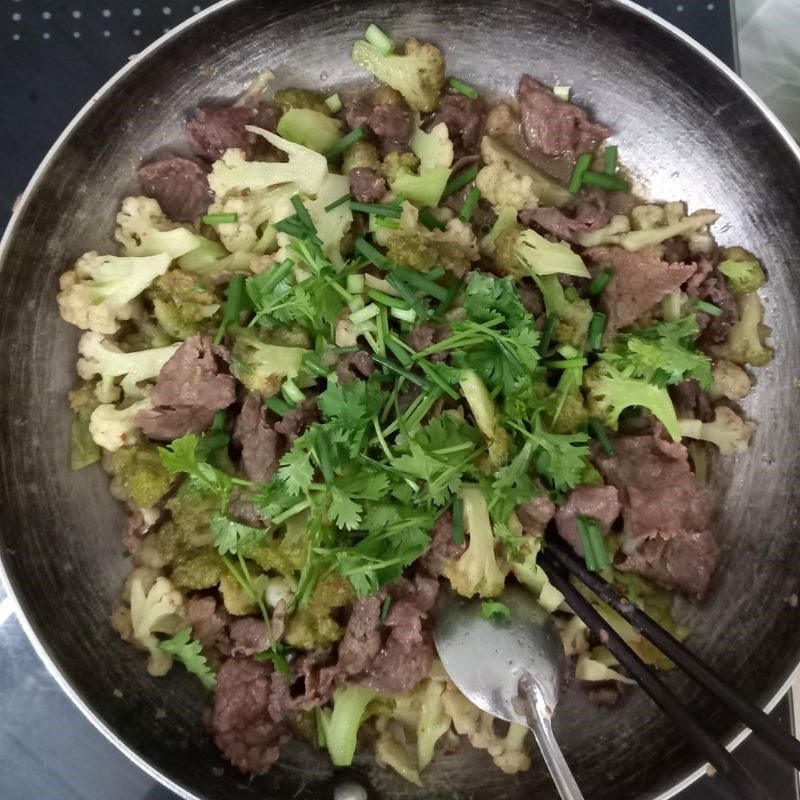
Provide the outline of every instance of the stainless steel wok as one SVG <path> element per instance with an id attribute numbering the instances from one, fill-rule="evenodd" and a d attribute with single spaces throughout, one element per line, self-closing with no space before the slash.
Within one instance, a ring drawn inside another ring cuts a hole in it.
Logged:
<path id="1" fill-rule="evenodd" d="M 98 467 L 72 474 L 67 463 L 68 413 L 65 396 L 74 379 L 76 333 L 58 319 L 55 298 L 57 276 L 87 249 L 108 250 L 119 198 L 132 188 L 133 170 L 143 156 L 182 146 L 184 113 L 202 99 L 235 97 L 261 69 L 272 67 L 282 85 L 333 86 L 365 79 L 349 60 L 350 42 L 374 20 L 398 37 L 409 34 L 436 41 L 446 49 L 449 73 L 494 92 L 510 92 L 524 70 L 550 83 L 573 85 L 576 97 L 613 128 L 622 155 L 655 199 L 683 198 L 694 208 L 712 207 L 723 215 L 717 234 L 723 244 L 742 244 L 762 257 L 770 272 L 765 301 L 778 356 L 760 375 L 747 409 L 760 423 L 749 453 L 726 464 L 721 474 L 717 526 L 724 552 L 712 594 L 701 607 L 681 604 L 682 620 L 696 631 L 691 644 L 747 696 L 769 706 L 786 686 L 800 658 L 796 602 L 800 587 L 800 523 L 798 516 L 800 378 L 800 157 L 788 135 L 724 66 L 654 17 L 621 2 L 565 0 L 426 2 L 309 2 L 230 0 L 192 20 L 140 55 L 92 100 L 51 151 L 21 201 L 2 245 L 0 289 L 0 550 L 5 576 L 39 652 L 74 700 L 103 732 L 143 767 L 186 798 L 327 798 L 339 780 L 321 753 L 294 742 L 268 776 L 251 781 L 224 764 L 199 722 L 206 698 L 198 683 L 176 669 L 164 680 L 147 676 L 142 655 L 120 641 L 107 622 L 129 565 L 121 556 L 121 514 Z M 666 795 L 702 766 L 646 697 L 635 689 L 614 709 L 597 709 L 573 691 L 557 710 L 558 736 L 587 796 L 619 800 Z M 548 798 L 554 792 L 539 758 L 529 774 L 508 777 L 494 769 L 485 755 L 465 746 L 455 756 L 440 758 L 420 790 L 363 760 L 347 774 L 379 798 Z M 730 718 L 676 674 L 670 680 L 712 732 L 731 740 L 738 733 Z"/>

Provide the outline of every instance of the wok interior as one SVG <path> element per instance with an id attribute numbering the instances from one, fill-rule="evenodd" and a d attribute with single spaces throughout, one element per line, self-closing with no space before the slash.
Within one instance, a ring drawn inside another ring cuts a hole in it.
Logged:
<path id="1" fill-rule="evenodd" d="M 800 425 L 795 379 L 800 375 L 796 256 L 800 249 L 800 166 L 789 146 L 746 96 L 702 56 L 637 13 L 608 2 L 541 0 L 487 5 L 477 0 L 412 4 L 335 2 L 308 4 L 238 0 L 214 11 L 145 57 L 96 100 L 39 177 L 8 241 L 1 284 L 0 447 L 0 542 L 7 576 L 37 637 L 68 683 L 119 740 L 192 797 L 320 798 L 339 782 L 323 753 L 295 741 L 268 775 L 251 781 L 226 765 L 203 731 L 200 719 L 205 696 L 198 683 L 176 669 L 164 680 L 148 677 L 142 656 L 120 640 L 107 622 L 128 569 L 120 538 L 122 518 L 99 467 L 72 474 L 67 465 L 68 409 L 65 396 L 73 381 L 76 335 L 58 317 L 55 301 L 57 277 L 82 251 L 110 249 L 114 214 L 141 157 L 182 145 L 184 113 L 202 99 L 234 97 L 266 66 L 277 72 L 279 85 L 340 86 L 364 79 L 348 59 L 351 41 L 374 20 L 398 38 L 410 34 L 439 43 L 447 53 L 448 73 L 496 93 L 511 93 L 520 74 L 527 71 L 544 81 L 575 86 L 575 97 L 614 129 L 624 162 L 643 179 L 649 197 L 686 200 L 691 209 L 714 208 L 723 216 L 715 231 L 721 244 L 741 244 L 760 256 L 770 272 L 764 297 L 778 355 L 748 399 L 748 411 L 760 424 L 753 446 L 719 473 L 718 532 L 724 552 L 711 595 L 700 608 L 681 602 L 679 618 L 695 631 L 691 646 L 748 697 L 766 703 L 790 675 L 800 651 L 800 630 L 791 601 L 800 583 L 796 479 L 800 458 L 792 435 Z M 658 794 L 700 765 L 698 760 L 641 692 L 633 689 L 615 709 L 595 708 L 581 693 L 570 691 L 557 712 L 557 735 L 587 797 L 622 799 Z M 555 792 L 538 757 L 529 773 L 509 777 L 492 768 L 487 755 L 465 746 L 426 772 L 426 787 L 420 790 L 365 760 L 347 774 L 384 798 L 552 797 Z M 676 673 L 668 679 L 712 733 L 728 737 L 735 731 L 730 717 Z"/>

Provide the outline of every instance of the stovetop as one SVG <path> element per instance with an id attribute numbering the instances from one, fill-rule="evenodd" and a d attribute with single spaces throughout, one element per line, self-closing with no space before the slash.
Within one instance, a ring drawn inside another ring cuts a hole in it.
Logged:
<path id="1" fill-rule="evenodd" d="M 0 0 L 0 96 L 4 102 L 0 122 L 0 229 L 6 226 L 14 201 L 51 144 L 91 94 L 142 47 L 210 3 L 181 0 Z M 14 614 L 12 604 L 0 584 L 0 799 L 16 800 L 174 800 L 175 795 L 162 788 L 108 743 L 71 703 L 37 657 Z M 688 32 L 733 67 L 737 66 L 732 0 L 645 0 L 641 3 Z M 777 762 L 752 737 L 737 752 L 737 756 L 762 778 L 773 800 L 799 800 L 794 771 Z M 680 795 L 680 800 L 721 800 L 727 796 L 712 778 L 703 778 Z M 791 728 L 791 702 L 787 697 L 772 714 L 784 725 Z"/>

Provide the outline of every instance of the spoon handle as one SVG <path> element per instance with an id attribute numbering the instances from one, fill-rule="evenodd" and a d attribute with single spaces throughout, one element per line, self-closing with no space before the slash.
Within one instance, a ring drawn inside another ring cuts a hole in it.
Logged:
<path id="1" fill-rule="evenodd" d="M 561 800 L 584 800 L 583 795 L 572 773 L 554 736 L 552 729 L 549 709 L 545 708 L 534 682 L 523 679 L 520 683 L 520 695 L 526 701 L 529 726 L 533 732 L 547 767 L 558 790 Z"/>

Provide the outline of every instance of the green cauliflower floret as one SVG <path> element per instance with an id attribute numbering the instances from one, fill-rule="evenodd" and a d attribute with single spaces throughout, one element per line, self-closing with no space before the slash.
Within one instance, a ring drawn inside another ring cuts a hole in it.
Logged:
<path id="1" fill-rule="evenodd" d="M 411 151 L 418 157 L 421 171 L 439 168 L 450 168 L 453 162 L 454 154 L 454 147 L 449 135 L 447 125 L 442 122 L 438 123 L 427 133 L 420 128 L 417 119 L 410 141 Z"/>
<path id="2" fill-rule="evenodd" d="M 321 712 L 320 721 L 332 763 L 336 766 L 348 766 L 352 763 L 356 748 L 358 731 L 361 724 L 369 715 L 367 706 L 379 695 L 374 690 L 355 686 L 341 685 L 333 692 L 333 710 L 325 709 Z"/>
<path id="3" fill-rule="evenodd" d="M 619 369 L 607 361 L 600 360 L 584 372 L 584 386 L 587 396 L 587 408 L 590 416 L 598 419 L 609 428 L 616 430 L 621 412 L 630 407 L 641 407 L 650 411 L 663 425 L 674 441 L 681 441 L 681 431 L 672 402 L 666 389 L 657 387 L 644 380 L 633 376 L 633 367 Z"/>
<path id="4" fill-rule="evenodd" d="M 497 256 L 497 241 L 500 235 L 507 227 L 517 225 L 517 219 L 518 213 L 516 208 L 512 206 L 504 205 L 495 208 L 498 216 L 488 233 L 480 240 L 480 250 L 483 255 L 494 260 Z"/>
<path id="5" fill-rule="evenodd" d="M 273 98 L 280 108 L 283 114 L 295 109 L 308 109 L 327 116 L 331 116 L 332 112 L 325 102 L 325 97 L 323 93 L 301 89 L 292 88 L 288 89 L 276 91 Z"/>
<path id="6" fill-rule="evenodd" d="M 110 452 L 114 452 L 125 446 L 137 442 L 140 437 L 140 428 L 136 420 L 138 412 L 152 407 L 149 399 L 145 398 L 119 409 L 113 404 L 102 403 L 92 411 L 89 421 L 89 432 L 96 445 Z"/>
<path id="7" fill-rule="evenodd" d="M 207 243 L 178 259 L 178 265 L 183 270 L 202 277 L 219 279 L 220 277 L 239 272 L 250 273 L 253 262 L 255 258 L 254 254 L 245 252 L 235 252 L 229 253 L 223 245 L 218 242 L 207 241 Z"/>
<path id="8" fill-rule="evenodd" d="M 149 256 L 166 253 L 174 260 L 202 246 L 212 244 L 210 241 L 186 228 L 170 221 L 164 214 L 156 199 L 138 196 L 132 196 L 124 199 L 116 219 L 117 226 L 114 238 L 123 246 L 123 256 Z"/>
<path id="9" fill-rule="evenodd" d="M 141 257 L 102 256 L 95 252 L 88 252 L 79 259 L 74 268 L 63 274 L 60 279 L 57 299 L 61 316 L 65 321 L 85 330 L 101 334 L 110 334 L 118 332 L 121 321 L 132 319 L 135 309 L 132 303 L 158 276 L 164 274 L 170 266 L 171 258 L 167 253 Z"/>
<path id="10" fill-rule="evenodd" d="M 323 578 L 315 585 L 310 600 L 288 618 L 284 640 L 292 646 L 307 650 L 328 646 L 341 638 L 342 629 L 333 616 L 337 610 L 352 603 L 356 597 L 350 582 L 332 574 Z"/>
<path id="11" fill-rule="evenodd" d="M 543 296 L 547 314 L 557 316 L 557 321 L 554 332 L 555 339 L 562 344 L 566 344 L 576 347 L 581 347 L 585 340 L 593 313 L 593 309 L 588 301 L 582 298 L 568 299 L 563 288 L 555 275 L 541 276 L 533 276 Z"/>
<path id="12" fill-rule="evenodd" d="M 371 143 L 361 140 L 350 146 L 345 152 L 343 158 L 342 171 L 346 176 L 353 168 L 370 168 L 377 172 L 382 170 L 382 165 L 376 147 Z M 388 155 L 398 155 L 395 152 Z"/>
<path id="13" fill-rule="evenodd" d="M 739 311 L 739 320 L 732 325 L 726 342 L 721 349 L 723 358 L 740 365 L 764 366 L 774 358 L 774 350 L 764 342 L 771 333 L 771 328 L 763 324 L 764 308 L 756 291 L 737 296 L 736 300 Z"/>
<path id="14" fill-rule="evenodd" d="M 72 470 L 78 470 L 98 461 L 101 456 L 101 450 L 92 437 L 90 430 L 90 416 L 99 404 L 94 392 L 93 384 L 87 382 L 83 382 L 69 393 L 69 402 L 73 415 L 70 427 L 70 465 Z"/>
<path id="15" fill-rule="evenodd" d="M 157 504 L 160 499 L 170 491 L 176 479 L 169 474 L 163 465 L 157 447 L 149 443 L 123 447 L 114 452 L 109 461 L 110 470 L 119 489 L 131 502 L 137 508 L 148 508 Z"/>
<path id="16" fill-rule="evenodd" d="M 295 108 L 285 112 L 280 119 L 277 126 L 277 133 L 287 140 L 304 146 L 319 153 L 325 153 L 337 144 L 342 136 L 341 122 L 337 119 L 331 117 L 316 110 L 301 108 Z"/>
<path id="17" fill-rule="evenodd" d="M 744 294 L 755 291 L 765 283 L 766 277 L 761 264 L 757 258 L 741 247 L 732 247 L 723 249 L 723 259 L 717 269 L 726 277 L 726 281 L 733 294 Z"/>
<path id="18" fill-rule="evenodd" d="M 158 552 L 164 562 L 170 563 L 199 549 L 213 544 L 214 538 L 210 525 L 211 515 L 218 510 L 218 500 L 212 495 L 207 495 L 184 486 L 176 495 L 167 501 L 166 508 L 171 514 L 171 518 L 161 525 L 156 535 Z"/>
<path id="19" fill-rule="evenodd" d="M 170 576 L 173 583 L 179 590 L 199 590 L 208 589 L 218 585 L 225 571 L 225 567 L 218 553 L 212 548 L 206 548 L 196 554 L 189 557 L 180 556 Z"/>
<path id="20" fill-rule="evenodd" d="M 581 258 L 568 244 L 560 242 L 551 242 L 533 230 L 510 222 L 504 226 L 497 237 L 495 262 L 502 271 L 519 279 L 526 276 L 541 276 L 562 274 L 585 278 L 591 278 L 589 271 Z"/>
<path id="21" fill-rule="evenodd" d="M 521 557 L 511 564 L 511 572 L 523 586 L 533 593 L 541 606 L 551 613 L 560 607 L 564 599 L 563 595 L 551 585 L 546 573 L 538 564 L 537 559 L 542 543 L 542 539 L 526 536 L 523 540 Z M 512 533 L 518 536 L 523 536 L 523 528 L 516 514 L 512 514 L 508 526 Z"/>
<path id="22" fill-rule="evenodd" d="M 743 452 L 748 448 L 751 437 L 756 428 L 756 424 L 742 419 L 731 409 L 726 406 L 719 406 L 714 409 L 715 417 L 712 422 L 705 423 L 698 420 L 679 420 L 681 433 L 685 437 L 709 442 L 717 446 L 722 455 L 731 455 Z"/>
<path id="23" fill-rule="evenodd" d="M 405 167 L 400 167 L 389 181 L 391 190 L 397 195 L 401 195 L 411 202 L 424 207 L 436 207 L 439 203 L 450 176 L 450 169 L 446 167 L 438 167 L 422 170 L 419 174 L 415 174 Z"/>
<path id="24" fill-rule="evenodd" d="M 382 176 L 390 183 L 396 180 L 401 170 L 407 172 L 415 172 L 419 169 L 420 163 L 419 159 L 413 152 L 398 152 L 394 151 L 387 154 L 381 163 L 378 168 Z"/>
<path id="25" fill-rule="evenodd" d="M 463 501 L 465 529 L 469 536 L 467 549 L 459 559 L 447 561 L 444 566 L 444 574 L 458 593 L 466 597 L 471 597 L 477 594 L 482 597 L 494 597 L 501 593 L 504 586 L 505 576 L 498 565 L 495 549 L 495 541 L 486 501 L 481 489 L 477 487 L 463 487 L 460 494 Z"/>
<path id="26" fill-rule="evenodd" d="M 460 382 L 461 390 L 468 404 L 476 424 L 486 440 L 488 449 L 488 471 L 492 473 L 507 463 L 509 459 L 510 437 L 500 423 L 495 405 L 485 385 L 478 374 L 473 370 L 466 370 L 462 375 Z"/>
<path id="27" fill-rule="evenodd" d="M 588 414 L 584 405 L 584 400 L 581 390 L 583 372 L 581 368 L 563 370 L 562 375 L 551 397 L 551 408 L 549 412 L 549 427 L 552 432 L 560 434 L 574 433 L 583 427 L 588 421 Z"/>
<path id="28" fill-rule="evenodd" d="M 146 294 L 153 304 L 153 312 L 161 328 L 174 339 L 186 340 L 196 333 L 209 330 L 214 324 L 213 319 L 221 307 L 221 299 L 215 290 L 202 283 L 197 277 L 175 268 L 156 279 Z"/>
<path id="29" fill-rule="evenodd" d="M 422 112 L 433 111 L 438 104 L 440 94 L 445 82 L 444 58 L 440 50 L 434 46 L 411 38 L 406 41 L 404 54 L 393 54 L 385 55 L 369 42 L 362 40 L 355 42 L 352 53 L 352 60 L 401 94 L 412 109 Z"/>
<path id="30" fill-rule="evenodd" d="M 184 625 L 184 615 L 183 598 L 168 579 L 162 576 L 158 578 L 148 587 L 144 576 L 133 574 L 130 586 L 130 613 L 133 638 L 138 645 L 149 651 L 147 670 L 153 676 L 163 676 L 168 672 L 172 664 L 172 657 L 158 647 L 159 640 L 155 634 L 175 635 Z"/>
<path id="31" fill-rule="evenodd" d="M 259 606 L 254 595 L 264 596 L 269 581 L 265 575 L 258 575 L 252 579 L 253 595 L 246 590 L 228 570 L 222 574 L 220 581 L 220 591 L 226 611 L 235 616 L 247 616 L 259 613 Z"/>
<path id="32" fill-rule="evenodd" d="M 308 351 L 299 347 L 289 347 L 265 343 L 251 329 L 241 329 L 236 332 L 234 345 L 232 350 L 233 360 L 233 371 L 237 379 L 251 391 L 258 392 L 265 397 L 273 396 L 279 391 L 284 380 L 295 378 L 299 375 L 304 357 Z"/>

